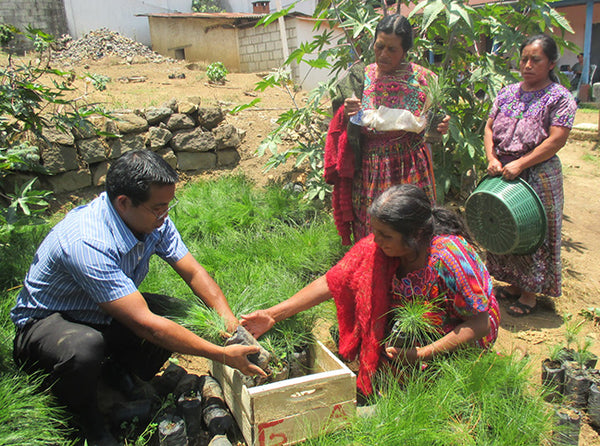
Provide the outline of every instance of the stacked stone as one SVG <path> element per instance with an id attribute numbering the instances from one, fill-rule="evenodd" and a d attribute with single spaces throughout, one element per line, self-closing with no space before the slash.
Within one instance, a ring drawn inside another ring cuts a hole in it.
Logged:
<path id="1" fill-rule="evenodd" d="M 128 38 L 106 28 L 101 28 L 89 32 L 79 39 L 74 40 L 69 36 L 64 36 L 59 39 L 53 47 L 52 56 L 52 60 L 64 61 L 72 63 L 78 63 L 84 60 L 97 60 L 107 57 L 117 57 L 129 62 L 138 61 L 143 60 L 143 61 L 159 63 L 173 60 L 154 52 L 146 46 L 141 43 Z"/>
<path id="2" fill-rule="evenodd" d="M 181 171 L 204 171 L 213 169 L 233 167 L 241 161 L 238 150 L 244 135 L 232 125 L 226 123 L 223 111 L 218 107 L 200 107 L 200 98 L 190 98 L 184 101 L 172 100 L 162 106 L 133 111 L 124 110 L 111 113 L 111 118 L 97 117 L 90 119 L 91 125 L 66 133 L 53 128 L 43 129 L 44 139 L 37 142 L 42 166 L 52 175 L 38 175 L 44 187 L 58 193 L 74 191 L 85 187 L 103 185 L 110 162 L 130 150 L 148 149 L 157 152 L 173 167 Z M 22 183 L 34 174 L 12 176 L 15 182 Z M 98 131 L 110 134 L 110 136 L 97 136 Z"/>

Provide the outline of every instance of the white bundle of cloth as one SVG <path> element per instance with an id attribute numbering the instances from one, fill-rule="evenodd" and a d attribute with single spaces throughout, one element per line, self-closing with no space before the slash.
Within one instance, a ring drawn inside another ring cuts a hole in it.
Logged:
<path id="1" fill-rule="evenodd" d="M 420 133 L 425 129 L 427 122 L 427 114 L 418 117 L 408 110 L 396 109 L 392 109 L 381 105 L 378 109 L 373 109 L 363 110 L 357 114 L 353 122 L 359 125 L 365 126 L 377 131 L 394 131 L 401 130 L 409 132 Z"/>

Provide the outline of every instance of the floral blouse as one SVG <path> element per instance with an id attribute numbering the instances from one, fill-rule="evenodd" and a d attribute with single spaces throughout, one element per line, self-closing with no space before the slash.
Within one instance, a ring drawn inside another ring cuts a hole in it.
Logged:
<path id="1" fill-rule="evenodd" d="M 392 306 L 401 306 L 404 302 L 422 299 L 435 304 L 436 310 L 429 313 L 428 318 L 434 325 L 438 326 L 440 334 L 446 334 L 469 318 L 483 312 L 488 312 L 491 324 L 490 334 L 477 342 L 485 348 L 496 340 L 499 321 L 499 308 L 493 293 L 492 281 L 485 265 L 474 250 L 463 237 L 450 235 L 434 236 L 431 245 L 428 263 L 424 268 L 412 272 L 403 278 L 393 277 L 392 290 Z"/>
<path id="2" fill-rule="evenodd" d="M 517 159 L 531 151 L 549 136 L 550 126 L 572 127 L 577 109 L 577 105 L 571 93 L 563 85 L 552 83 L 538 91 L 528 92 L 521 90 L 521 82 L 504 87 L 499 93 L 490 112 L 490 118 L 494 119 L 492 128 L 494 148 L 499 159 L 507 161 Z"/>

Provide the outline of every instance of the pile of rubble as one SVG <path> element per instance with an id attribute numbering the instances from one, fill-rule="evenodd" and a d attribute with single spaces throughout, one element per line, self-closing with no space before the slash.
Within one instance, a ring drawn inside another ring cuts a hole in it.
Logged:
<path id="1" fill-rule="evenodd" d="M 174 60 L 154 52 L 146 46 L 141 43 L 128 38 L 106 28 L 100 28 L 100 29 L 89 32 L 79 39 L 73 40 L 71 36 L 65 35 L 58 39 L 53 46 L 52 56 L 53 60 L 75 63 L 87 60 L 97 60 L 107 57 L 118 57 L 129 63 L 136 62 L 153 62 L 157 63 Z"/>

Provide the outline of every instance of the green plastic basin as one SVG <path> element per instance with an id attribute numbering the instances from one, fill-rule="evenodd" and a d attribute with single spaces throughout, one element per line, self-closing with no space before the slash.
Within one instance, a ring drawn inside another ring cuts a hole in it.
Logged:
<path id="1" fill-rule="evenodd" d="M 534 190 L 527 182 L 520 178 L 508 181 L 499 176 L 495 177 L 485 176 L 467 200 L 465 206 L 467 224 L 475 240 L 483 247 L 491 253 L 504 255 L 508 254 L 521 255 L 529 254 L 536 251 L 544 240 L 547 228 L 547 217 L 541 201 Z"/>

